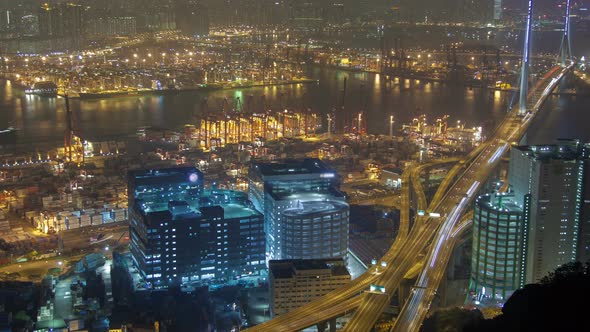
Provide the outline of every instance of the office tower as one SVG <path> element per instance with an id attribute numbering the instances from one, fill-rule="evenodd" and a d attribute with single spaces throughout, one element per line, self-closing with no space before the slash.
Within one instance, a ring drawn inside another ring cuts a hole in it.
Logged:
<path id="1" fill-rule="evenodd" d="M 154 288 L 165 288 L 172 284 L 176 284 L 213 279 L 229 280 L 237 276 L 256 273 L 265 268 L 265 249 L 263 227 L 263 216 L 253 208 L 245 193 L 226 190 L 213 190 L 203 191 L 202 186 L 203 181 L 202 174 L 192 166 L 155 170 L 133 171 L 129 172 L 129 204 L 131 251 L 134 263 L 146 281 L 150 282 Z"/>
<path id="2" fill-rule="evenodd" d="M 253 162 L 249 174 L 249 196 L 255 207 L 263 212 L 265 220 L 265 230 L 267 241 L 267 260 L 276 259 L 344 258 L 347 256 L 348 242 L 349 207 L 339 189 L 339 178 L 335 171 L 318 159 L 305 159 L 301 160 L 286 160 L 281 162 L 261 163 Z"/>
<path id="3" fill-rule="evenodd" d="M 484 306 L 504 303 L 512 293 L 523 285 L 523 269 L 524 260 L 523 246 L 525 239 L 523 217 L 523 210 L 514 199 L 512 194 L 499 193 L 479 196 L 476 200 L 473 221 L 473 231 L 470 285 L 471 299 L 475 304 Z"/>
<path id="4" fill-rule="evenodd" d="M 590 249 L 590 235 L 588 210 L 589 194 L 588 177 L 583 177 L 587 170 L 590 148 L 589 144 L 581 144 L 579 140 L 561 140 L 557 144 L 513 147 L 510 157 L 509 180 L 517 204 L 523 205 L 525 234 L 524 252 L 525 256 L 524 283 L 536 282 L 560 265 L 579 259 L 586 260 Z"/>
<path id="5" fill-rule="evenodd" d="M 274 260 L 269 262 L 270 311 L 272 316 L 282 315 L 332 291 L 347 284 L 352 279 L 344 264 L 344 260 Z"/>

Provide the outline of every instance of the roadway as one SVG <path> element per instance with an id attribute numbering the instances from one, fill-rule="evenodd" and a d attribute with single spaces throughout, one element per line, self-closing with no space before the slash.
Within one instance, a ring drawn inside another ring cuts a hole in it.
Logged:
<path id="1" fill-rule="evenodd" d="M 403 276 L 403 272 L 410 268 L 416 254 L 421 252 L 432 242 L 431 254 L 425 265 L 425 271 L 432 270 L 436 273 L 443 273 L 447 263 L 436 264 L 443 249 L 450 247 L 450 234 L 464 213 L 471 208 L 471 202 L 479 189 L 489 176 L 494 168 L 500 162 L 501 156 L 509 149 L 509 143 L 522 136 L 532 119 L 533 115 L 522 117 L 517 115 L 516 107 L 505 119 L 488 142 L 484 143 L 481 152 L 450 188 L 450 190 L 432 210 L 441 214 L 445 218 L 426 218 L 425 222 L 417 225 L 413 228 L 402 251 L 387 264 L 396 268 L 390 268 L 383 272 L 377 283 L 390 291 L 380 299 L 369 303 L 363 302 L 346 326 L 342 331 L 369 331 L 390 301 L 393 291 L 398 288 Z M 426 314 L 428 305 L 417 308 L 407 316 L 419 327 L 423 318 Z M 559 74 L 559 67 L 555 67 L 545 76 L 542 82 L 547 82 Z M 428 286 L 428 279 L 421 276 L 419 287 Z M 535 104 L 536 110 L 542 103 L 542 97 Z M 537 96 L 534 90 L 531 96 L 536 100 Z M 538 90 L 542 88 L 539 83 L 534 89 Z M 544 89 L 545 97 L 550 91 Z M 401 328 L 395 331 L 410 331 Z M 412 298 L 418 294 L 423 292 L 416 292 Z"/>

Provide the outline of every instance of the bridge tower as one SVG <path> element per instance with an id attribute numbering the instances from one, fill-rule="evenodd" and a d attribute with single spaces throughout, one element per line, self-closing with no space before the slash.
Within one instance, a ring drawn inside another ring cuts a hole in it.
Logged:
<path id="1" fill-rule="evenodd" d="M 562 39 L 560 51 L 560 63 L 563 67 L 567 66 L 567 61 L 571 58 L 572 54 L 571 49 L 570 26 L 570 0 L 567 0 L 566 3 L 565 18 L 564 33 Z"/>
<path id="2" fill-rule="evenodd" d="M 519 114 L 524 115 L 527 110 L 528 80 L 529 76 L 530 47 L 532 24 L 533 0 L 529 0 L 528 3 L 527 22 L 525 30 L 524 48 L 523 53 L 521 73 L 520 84 L 519 109 Z"/>

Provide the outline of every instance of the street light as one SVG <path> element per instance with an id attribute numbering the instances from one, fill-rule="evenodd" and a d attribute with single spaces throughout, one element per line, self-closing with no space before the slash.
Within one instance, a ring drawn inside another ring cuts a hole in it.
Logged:
<path id="1" fill-rule="evenodd" d="M 392 115 L 390 115 L 389 130 L 389 136 L 392 137 L 393 137 L 393 132 L 394 116 Z"/>

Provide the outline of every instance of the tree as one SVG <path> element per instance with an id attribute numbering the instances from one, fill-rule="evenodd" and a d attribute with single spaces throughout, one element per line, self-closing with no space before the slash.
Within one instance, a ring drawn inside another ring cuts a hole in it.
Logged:
<path id="1" fill-rule="evenodd" d="M 466 328 L 466 332 L 475 332 L 500 331 L 504 332 L 515 331 L 590 331 L 590 321 L 588 317 L 589 306 L 586 302 L 590 296 L 590 265 L 576 262 L 563 265 L 543 278 L 540 283 L 530 284 L 516 291 L 508 300 L 502 309 L 502 314 L 490 320 L 483 320 Z"/>
<path id="2" fill-rule="evenodd" d="M 483 320 L 483 314 L 478 310 L 470 310 L 459 308 L 452 308 L 448 309 L 444 309 L 438 310 L 425 320 L 420 332 L 461 332 L 465 326 L 474 324 L 476 322 Z"/>

